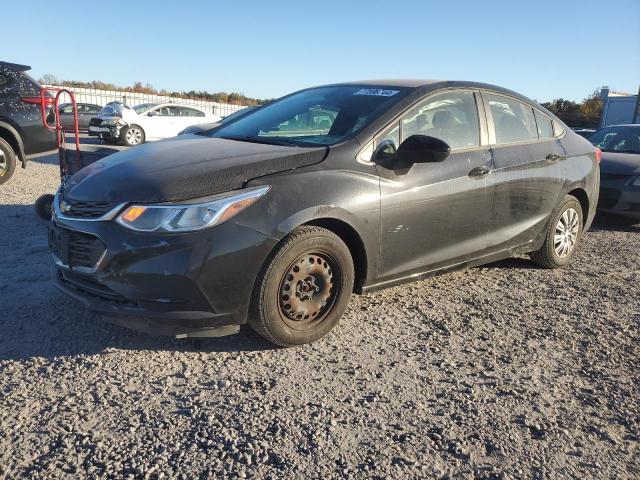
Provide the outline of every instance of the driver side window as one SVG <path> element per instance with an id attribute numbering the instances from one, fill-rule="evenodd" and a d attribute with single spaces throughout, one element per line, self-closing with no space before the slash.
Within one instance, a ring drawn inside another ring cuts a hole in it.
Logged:
<path id="1" fill-rule="evenodd" d="M 402 141 L 413 135 L 426 135 L 443 140 L 450 146 L 452 150 L 476 147 L 480 145 L 480 135 L 477 109 L 474 94 L 467 91 L 458 91 L 440 94 L 432 97 L 416 106 L 402 117 Z"/>

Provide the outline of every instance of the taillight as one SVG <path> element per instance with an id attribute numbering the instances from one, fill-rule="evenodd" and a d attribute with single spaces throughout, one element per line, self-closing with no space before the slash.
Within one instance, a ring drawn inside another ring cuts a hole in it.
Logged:
<path id="1" fill-rule="evenodd" d="M 38 105 L 42 103 L 42 101 L 41 97 L 21 97 L 21 100 L 26 103 L 34 104 L 38 104 Z M 47 105 L 51 105 L 54 103 L 54 99 L 50 97 L 45 97 L 44 100 L 44 104 Z"/>
<path id="2" fill-rule="evenodd" d="M 602 157 L 602 153 L 601 149 L 597 148 L 596 149 L 595 153 L 596 155 L 596 160 L 597 164 L 600 164 Z"/>

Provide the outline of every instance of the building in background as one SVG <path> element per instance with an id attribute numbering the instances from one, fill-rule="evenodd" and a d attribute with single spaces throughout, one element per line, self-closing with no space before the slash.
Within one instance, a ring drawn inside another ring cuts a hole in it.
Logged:
<path id="1" fill-rule="evenodd" d="M 603 107 L 600 127 L 604 127 L 610 125 L 623 124 L 640 123 L 639 100 L 640 96 L 626 93 L 611 91 L 608 86 L 601 89 L 600 97 L 603 103 Z"/>

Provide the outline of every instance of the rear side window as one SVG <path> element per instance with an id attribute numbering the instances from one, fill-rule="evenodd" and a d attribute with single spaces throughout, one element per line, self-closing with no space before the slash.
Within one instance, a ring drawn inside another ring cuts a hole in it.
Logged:
<path id="1" fill-rule="evenodd" d="M 538 139 L 538 132 L 532 107 L 514 99 L 500 95 L 488 94 L 484 94 L 492 115 L 495 130 L 496 144 L 504 144 L 525 141 L 533 141 Z"/>
<path id="2" fill-rule="evenodd" d="M 537 110 L 534 109 L 534 113 L 537 126 L 538 135 L 540 139 L 553 138 L 553 129 L 551 120 L 548 117 Z"/>
<path id="3" fill-rule="evenodd" d="M 402 119 L 402 141 L 412 135 L 427 135 L 443 140 L 453 149 L 461 149 L 479 146 L 479 128 L 478 115 L 474 96 L 472 92 L 448 92 L 431 97 L 408 112 Z"/>
<path id="4" fill-rule="evenodd" d="M 198 110 L 190 108 L 182 107 L 180 108 L 181 116 L 194 117 L 205 117 L 204 113 Z"/>

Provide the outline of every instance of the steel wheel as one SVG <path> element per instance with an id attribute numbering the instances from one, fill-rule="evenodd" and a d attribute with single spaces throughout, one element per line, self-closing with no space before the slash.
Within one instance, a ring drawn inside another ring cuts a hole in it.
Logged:
<path id="1" fill-rule="evenodd" d="M 579 216 L 577 211 L 572 208 L 567 208 L 560 217 L 556 225 L 554 239 L 554 248 L 556 255 L 560 258 L 566 258 L 572 251 L 576 244 L 579 231 Z"/>
<path id="2" fill-rule="evenodd" d="M 5 175 L 7 171 L 7 166 L 8 166 L 6 157 L 3 151 L 0 148 L 0 177 Z"/>
<path id="3" fill-rule="evenodd" d="M 137 127 L 133 126 L 134 127 L 129 127 L 125 133 L 125 139 L 128 145 L 137 145 L 141 143 L 143 135 L 141 129 Z"/>
<path id="4" fill-rule="evenodd" d="M 340 276 L 340 271 L 334 258 L 326 252 L 309 252 L 298 257 L 287 269 L 280 282 L 279 297 L 280 314 L 287 325 L 296 330 L 305 330 L 323 321 L 331 310 L 339 294 Z"/>

